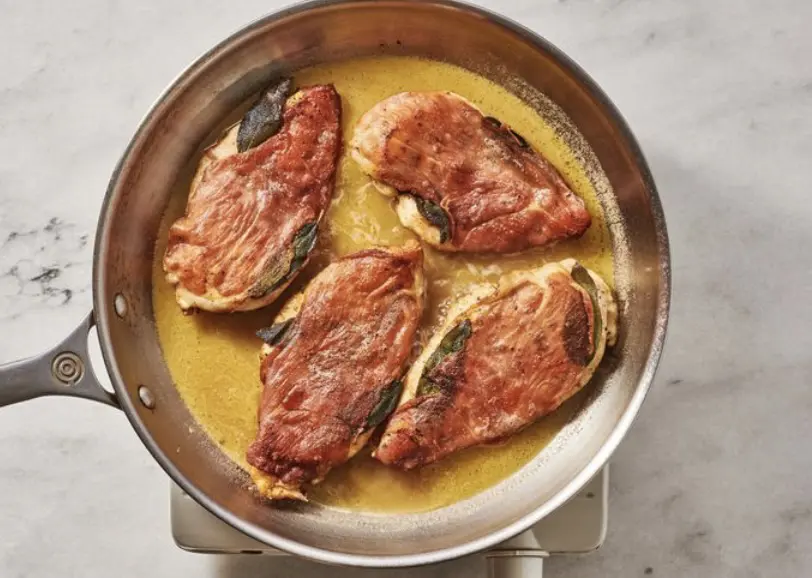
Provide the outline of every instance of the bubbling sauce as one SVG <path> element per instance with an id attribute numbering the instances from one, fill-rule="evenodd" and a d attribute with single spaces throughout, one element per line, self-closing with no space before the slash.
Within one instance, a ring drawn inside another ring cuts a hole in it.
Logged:
<path id="1" fill-rule="evenodd" d="M 334 258 L 374 245 L 398 245 L 415 236 L 401 225 L 388 199 L 379 193 L 344 150 L 339 167 L 335 193 L 312 261 L 275 305 L 251 313 L 183 315 L 175 301 L 173 288 L 165 281 L 161 265 L 169 225 L 183 213 L 197 157 L 177 183 L 159 233 L 153 268 L 153 306 L 162 349 L 176 387 L 197 422 L 235 463 L 245 467 L 245 450 L 255 435 L 260 391 L 258 356 L 261 344 L 254 331 L 270 324 L 281 304 Z M 509 124 L 557 168 L 572 189 L 583 199 L 594 221 L 582 238 L 563 242 L 552 248 L 532 250 L 513 256 L 447 255 L 424 246 L 427 287 L 427 306 L 421 337 L 424 342 L 441 320 L 448 304 L 474 283 L 495 282 L 502 274 L 569 257 L 576 258 L 612 285 L 613 263 L 609 232 L 593 185 L 574 152 L 539 113 L 509 91 L 472 72 L 445 63 L 406 57 L 382 57 L 344 61 L 305 69 L 294 75 L 296 86 L 334 83 L 343 102 L 343 130 L 345 147 L 360 116 L 380 100 L 402 91 L 450 90 L 464 96 L 487 114 Z M 502 443 L 464 450 L 440 462 L 415 471 L 402 472 L 373 461 L 367 448 L 308 491 L 309 500 L 331 507 L 374 512 L 418 512 L 442 507 L 479 493 L 520 469 L 551 441 L 584 401 L 581 393 L 553 413 Z"/>

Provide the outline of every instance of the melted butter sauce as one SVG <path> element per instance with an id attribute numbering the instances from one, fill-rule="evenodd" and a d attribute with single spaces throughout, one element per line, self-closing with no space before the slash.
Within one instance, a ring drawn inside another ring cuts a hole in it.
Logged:
<path id="1" fill-rule="evenodd" d="M 325 219 L 319 243 L 311 263 L 276 304 L 253 313 L 183 315 L 174 300 L 174 292 L 164 278 L 161 265 L 169 225 L 183 213 L 196 160 L 178 181 L 159 235 L 153 269 L 153 302 L 159 335 L 166 361 L 179 393 L 199 423 L 233 461 L 245 466 L 245 450 L 255 435 L 260 386 L 258 356 L 261 344 L 254 331 L 270 324 L 280 305 L 332 259 L 375 244 L 398 245 L 415 236 L 401 226 L 389 201 L 372 186 L 345 151 L 341 159 L 334 199 Z M 582 238 L 558 244 L 551 249 L 533 250 L 510 257 L 445 255 L 426 247 L 427 308 L 421 333 L 424 340 L 440 322 L 449 302 L 474 283 L 494 282 L 503 274 L 574 256 L 612 285 L 613 266 L 610 237 L 595 191 L 572 151 L 538 113 L 510 92 L 473 73 L 444 63 L 403 57 L 382 57 L 341 62 L 307 69 L 295 75 L 296 86 L 333 83 L 342 97 L 345 146 L 359 117 L 381 99 L 402 91 L 451 90 L 474 102 L 484 113 L 508 123 L 559 170 L 572 189 L 585 201 L 594 223 Z M 479 493 L 518 470 L 544 448 L 577 410 L 584 396 L 580 394 L 552 414 L 503 443 L 465 450 L 441 462 L 413 472 L 401 472 L 374 461 L 366 449 L 307 493 L 312 501 L 333 507 L 377 512 L 417 512 L 438 508 Z"/>

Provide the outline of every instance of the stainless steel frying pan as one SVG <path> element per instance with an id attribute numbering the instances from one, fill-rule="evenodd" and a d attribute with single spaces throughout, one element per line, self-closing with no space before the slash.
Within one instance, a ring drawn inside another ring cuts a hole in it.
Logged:
<path id="1" fill-rule="evenodd" d="M 141 124 L 113 174 L 100 215 L 94 255 L 94 312 L 63 342 L 44 355 L 0 367 L 0 406 L 44 395 L 72 395 L 99 401 L 122 409 L 155 459 L 186 492 L 217 516 L 257 540 L 301 556 L 332 563 L 366 566 L 404 566 L 437 562 L 488 548 L 526 529 L 570 498 L 604 465 L 634 420 L 653 378 L 665 335 L 670 289 L 668 243 L 664 218 L 652 178 L 634 137 L 608 98 L 577 65 L 546 41 L 518 25 L 486 11 L 450 1 L 349 1 L 319 0 L 281 11 L 250 24 L 198 59 L 163 94 Z M 517 474 L 471 499 L 432 512 L 403 515 L 360 514 L 307 505 L 284 509 L 257 502 L 244 476 L 198 428 L 177 393 L 161 353 L 151 305 L 151 264 L 159 223 L 176 180 L 207 134 L 272 76 L 316 63 L 357 56 L 379 54 L 409 54 L 444 60 L 474 70 L 511 89 L 534 106 L 547 107 L 543 94 L 560 107 L 557 123 L 562 135 L 575 147 L 594 176 L 609 221 L 616 258 L 615 277 L 620 309 L 619 343 L 594 381 L 592 397 L 553 443 Z M 88 362 L 87 331 L 95 324 L 114 393 L 106 393 L 99 385 Z"/>

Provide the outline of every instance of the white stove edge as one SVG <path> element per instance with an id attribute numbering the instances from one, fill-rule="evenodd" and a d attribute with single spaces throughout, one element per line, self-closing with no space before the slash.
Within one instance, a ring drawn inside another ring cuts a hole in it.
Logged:
<path id="1" fill-rule="evenodd" d="M 542 561 L 548 555 L 589 553 L 600 547 L 605 540 L 608 521 L 608 465 L 572 499 L 527 531 L 485 552 L 491 566 L 492 577 L 496 575 L 495 566 L 532 568 L 535 576 L 540 576 Z M 172 535 L 177 546 L 189 552 L 215 554 L 262 554 L 272 556 L 287 556 L 287 553 L 270 547 L 240 532 L 217 518 L 202 507 L 173 483 L 170 494 L 170 507 Z M 499 575 L 522 575 L 517 572 L 509 574 L 503 569 Z"/>

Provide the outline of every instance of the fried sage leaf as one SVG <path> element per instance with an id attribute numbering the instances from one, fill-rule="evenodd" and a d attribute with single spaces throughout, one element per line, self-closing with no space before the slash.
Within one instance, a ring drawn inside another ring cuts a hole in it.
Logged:
<path id="1" fill-rule="evenodd" d="M 317 223 L 313 222 L 307 224 L 300 229 L 293 241 L 293 257 L 291 261 L 288 277 L 302 266 L 315 245 L 317 238 L 317 231 L 318 233 Z"/>
<path id="2" fill-rule="evenodd" d="M 417 396 L 439 393 L 441 386 L 427 375 L 446 357 L 451 354 L 462 350 L 465 343 L 472 333 L 472 325 L 470 320 L 466 319 L 454 327 L 445 335 L 435 351 L 431 354 L 424 367 L 423 372 L 418 383 Z"/>
<path id="3" fill-rule="evenodd" d="M 519 145 L 521 147 L 526 149 L 530 148 L 528 143 L 524 137 L 517 132 L 511 128 L 507 129 Z"/>
<path id="4" fill-rule="evenodd" d="M 282 124 L 282 116 L 285 103 L 291 91 L 292 81 L 289 77 L 274 82 L 264 90 L 262 95 L 252 107 L 244 116 L 240 124 L 237 136 L 237 147 L 239 152 L 243 152 L 260 144 L 278 132 Z"/>
<path id="5" fill-rule="evenodd" d="M 381 423 L 392 413 L 397 405 L 400 397 L 403 385 L 400 380 L 394 380 L 382 390 L 379 400 L 367 419 L 366 426 L 367 430 L 377 427 Z"/>
<path id="6" fill-rule="evenodd" d="M 529 149 L 530 147 L 526 139 L 521 135 L 510 127 L 494 117 L 484 117 L 485 121 L 494 128 L 503 131 L 507 131 L 521 148 Z"/>
<path id="7" fill-rule="evenodd" d="M 289 247 L 284 253 L 274 258 L 270 263 L 257 282 L 248 293 L 249 297 L 253 299 L 260 299 L 272 291 L 282 283 L 290 269 L 291 259 L 291 252 Z"/>
<path id="8" fill-rule="evenodd" d="M 599 340 L 602 333 L 602 319 L 601 312 L 599 307 L 598 292 L 597 286 L 588 271 L 581 264 L 577 263 L 573 267 L 571 273 L 572 279 L 582 287 L 589 295 L 592 306 L 594 323 L 593 334 L 593 346 L 592 351 L 586 362 L 587 366 L 590 363 L 596 354 Z"/>
<path id="9" fill-rule="evenodd" d="M 250 298 L 261 298 L 277 288 L 290 279 L 295 272 L 303 266 L 310 252 L 314 248 L 317 238 L 318 226 L 316 222 L 306 224 L 298 231 L 289 248 L 271 262 L 263 275 L 249 293 Z"/>
<path id="10" fill-rule="evenodd" d="M 434 226 L 438 228 L 440 232 L 440 242 L 445 244 L 450 238 L 450 220 L 444 209 L 437 204 L 433 202 L 414 195 L 414 197 L 418 210 L 422 216 Z"/>
<path id="11" fill-rule="evenodd" d="M 482 119 L 486 122 L 485 123 L 496 129 L 498 129 L 502 128 L 502 122 L 498 119 L 494 117 L 490 116 L 486 116 Z"/>
<path id="12" fill-rule="evenodd" d="M 280 343 L 287 333 L 295 318 L 291 318 L 266 328 L 259 329 L 255 334 L 267 344 L 272 346 Z"/>

